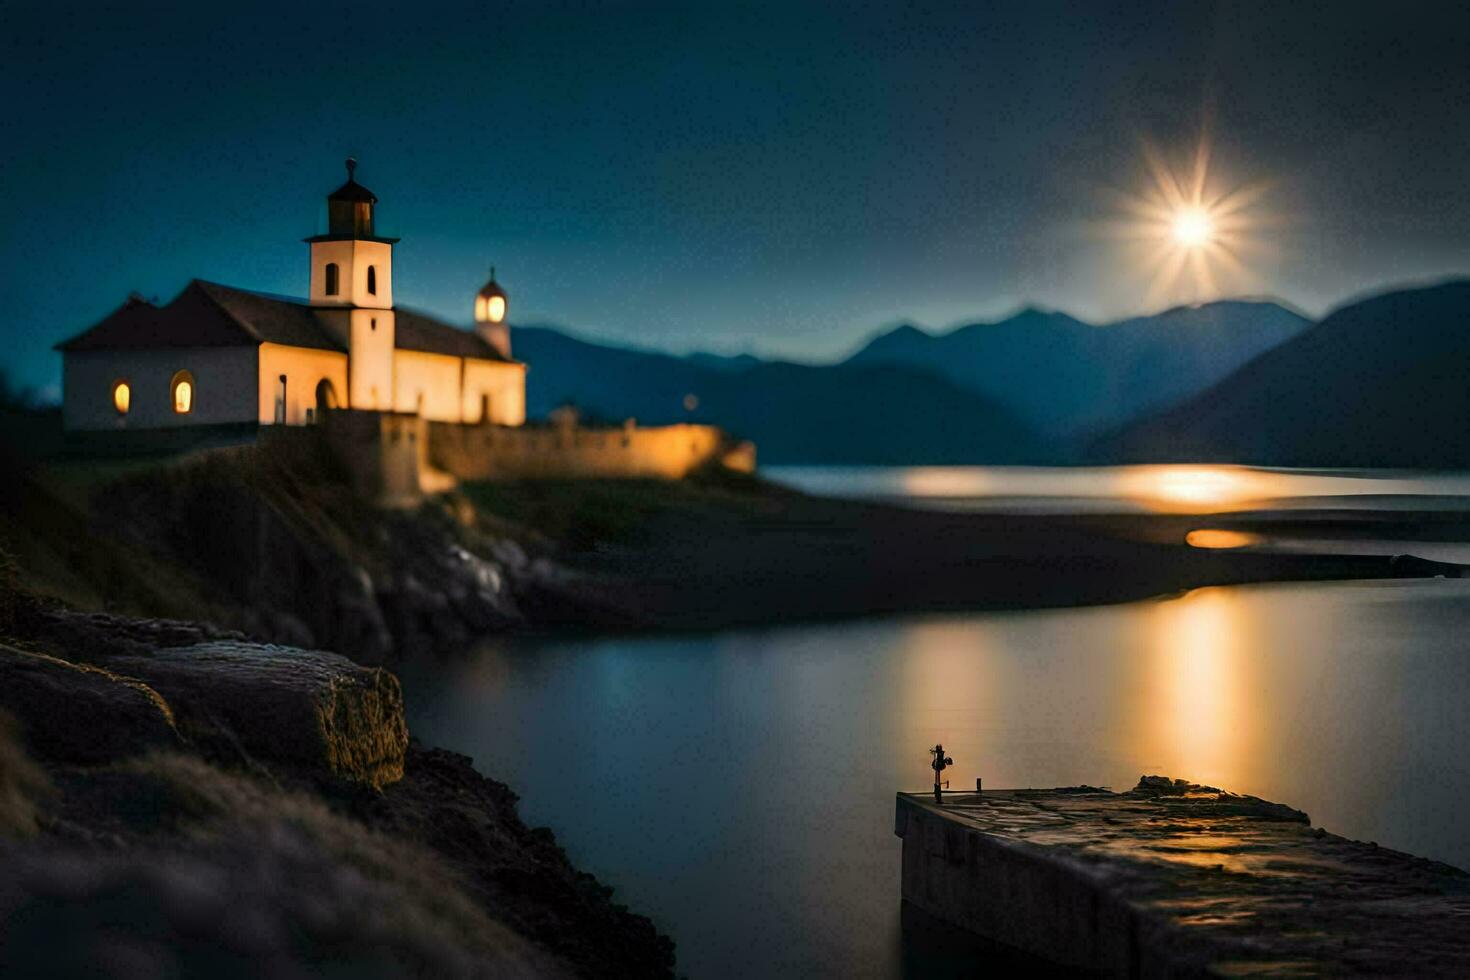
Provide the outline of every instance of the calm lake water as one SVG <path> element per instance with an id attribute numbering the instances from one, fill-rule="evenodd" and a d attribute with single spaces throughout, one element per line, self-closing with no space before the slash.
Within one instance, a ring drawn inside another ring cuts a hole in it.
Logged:
<path id="1" fill-rule="evenodd" d="M 619 899 L 652 916 L 677 942 L 680 971 L 692 977 L 903 976 L 906 953 L 899 921 L 899 840 L 892 835 L 893 791 L 927 786 L 927 747 L 940 740 L 953 758 L 956 787 L 983 775 L 987 786 L 1132 785 L 1143 772 L 1183 777 L 1292 804 L 1332 831 L 1470 867 L 1470 642 L 1470 579 L 1207 588 L 1177 598 L 1090 609 L 916 617 L 669 637 L 498 641 L 434 675 L 408 677 L 411 728 L 420 738 L 474 755 L 478 767 L 515 787 L 527 822 L 551 826 L 576 862 L 616 888 Z"/>
<path id="2" fill-rule="evenodd" d="M 1461 509 L 1470 501 L 1470 473 L 1369 470 L 1314 470 L 1215 465 L 1167 464 L 1094 467 L 992 467 L 964 466 L 890 467 L 785 466 L 761 468 L 764 477 L 814 494 L 892 500 L 953 509 L 1040 513 L 1107 513 L 1227 511 L 1251 509 L 1303 509 L 1327 506 L 1351 509 Z"/>

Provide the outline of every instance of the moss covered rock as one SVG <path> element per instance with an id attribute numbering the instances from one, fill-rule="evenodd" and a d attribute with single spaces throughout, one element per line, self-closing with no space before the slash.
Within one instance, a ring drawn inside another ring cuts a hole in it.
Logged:
<path id="1" fill-rule="evenodd" d="M 380 668 L 364 668 L 337 654 L 229 640 L 217 640 L 188 646 L 159 649 L 147 655 L 118 656 L 108 661 L 110 668 L 143 679 L 172 705 L 181 731 L 201 747 L 228 754 L 240 753 L 252 760 L 324 772 L 349 781 L 380 787 L 401 779 L 408 736 L 400 684 L 393 674 Z"/>

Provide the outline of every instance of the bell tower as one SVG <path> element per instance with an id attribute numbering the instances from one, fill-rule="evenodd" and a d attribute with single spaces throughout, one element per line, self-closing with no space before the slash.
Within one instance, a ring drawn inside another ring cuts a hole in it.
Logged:
<path id="1" fill-rule="evenodd" d="M 377 236 L 374 226 L 377 197 L 354 179 L 358 161 L 350 158 L 346 161 L 347 181 L 327 197 L 328 232 L 304 239 L 310 246 L 310 278 L 309 301 L 323 324 L 348 350 L 348 405 L 353 409 L 390 410 L 393 405 L 395 331 L 392 291 L 392 247 L 399 239 Z"/>
<path id="2" fill-rule="evenodd" d="M 505 291 L 496 280 L 494 266 L 490 272 L 490 279 L 477 295 L 475 303 L 476 332 L 508 361 L 511 356 L 509 325 L 506 320 L 508 298 Z"/>

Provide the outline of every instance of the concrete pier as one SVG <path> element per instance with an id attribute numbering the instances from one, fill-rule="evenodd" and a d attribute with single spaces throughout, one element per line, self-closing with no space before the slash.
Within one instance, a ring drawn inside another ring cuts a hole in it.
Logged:
<path id="1" fill-rule="evenodd" d="M 930 793 L 897 795 L 895 833 L 903 840 L 902 897 L 925 912 L 984 937 L 1070 967 L 1127 977 L 1314 975 L 1470 976 L 1470 876 L 1457 868 L 1313 829 L 1305 813 L 1278 804 L 1161 777 L 1147 777 L 1125 794 L 1090 788 L 946 793 L 940 806 Z"/>

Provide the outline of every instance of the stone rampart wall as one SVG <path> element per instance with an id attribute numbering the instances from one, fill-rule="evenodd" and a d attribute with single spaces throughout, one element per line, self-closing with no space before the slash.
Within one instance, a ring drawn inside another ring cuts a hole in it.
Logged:
<path id="1" fill-rule="evenodd" d="M 651 478 L 678 479 L 703 466 L 718 462 L 745 471 L 754 469 L 754 446 L 734 443 L 722 430 L 711 426 L 687 424 L 644 428 L 631 424 L 616 428 L 588 428 L 577 425 L 477 426 L 429 423 L 429 461 L 438 468 L 462 480 L 550 478 Z"/>

